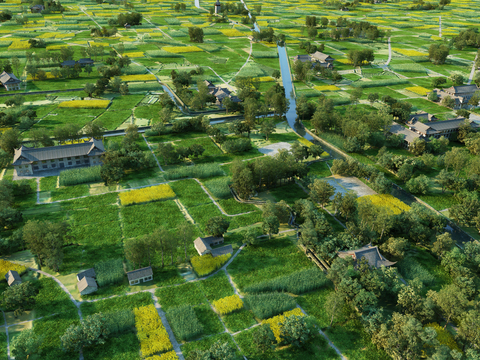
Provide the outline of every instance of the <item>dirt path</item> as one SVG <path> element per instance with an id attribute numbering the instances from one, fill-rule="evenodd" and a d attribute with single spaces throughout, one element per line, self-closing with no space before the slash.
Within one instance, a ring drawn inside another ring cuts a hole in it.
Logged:
<path id="1" fill-rule="evenodd" d="M 10 342 L 9 335 L 8 329 L 6 316 L 3 310 L 0 310 L 2 312 L 5 324 L 5 331 L 7 339 L 7 359 L 11 359 L 10 354 L 10 347 L 9 340 Z"/>
<path id="2" fill-rule="evenodd" d="M 478 54 L 477 54 L 474 60 L 470 74 L 469 79 L 467 83 L 467 85 L 470 85 L 473 80 L 474 74 L 475 74 L 476 66 L 475 66 L 477 58 L 478 58 Z"/>
<path id="3" fill-rule="evenodd" d="M 150 145 L 145 137 L 143 133 L 142 132 L 142 136 L 149 149 L 153 156 L 159 168 L 163 173 L 164 171 L 159 162 L 155 154 Z"/>

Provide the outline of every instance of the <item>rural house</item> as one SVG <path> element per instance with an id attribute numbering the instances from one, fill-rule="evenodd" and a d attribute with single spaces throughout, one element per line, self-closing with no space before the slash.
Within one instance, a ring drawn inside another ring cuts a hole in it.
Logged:
<path id="1" fill-rule="evenodd" d="M 7 91 L 20 90 L 20 86 L 21 82 L 13 73 L 8 73 L 4 71 L 0 74 L 0 83 L 4 86 Z"/>
<path id="2" fill-rule="evenodd" d="M 87 166 L 101 165 L 101 157 L 104 153 L 104 147 L 101 140 L 92 139 L 82 143 L 67 145 L 63 145 L 41 148 L 30 148 L 22 145 L 20 149 L 16 149 L 14 154 L 13 165 L 17 175 L 33 175 L 40 171 Z"/>
<path id="3" fill-rule="evenodd" d="M 17 271 L 11 270 L 5 275 L 5 278 L 9 286 L 18 285 L 16 284 L 21 284 L 22 282 L 21 278 Z"/>
<path id="4" fill-rule="evenodd" d="M 96 274 L 94 268 L 90 268 L 77 274 L 77 281 L 81 281 L 84 277 L 96 278 Z"/>
<path id="5" fill-rule="evenodd" d="M 73 60 L 67 60 L 63 61 L 60 65 L 62 67 L 68 67 L 72 68 L 77 64 L 78 64 L 82 67 L 84 67 L 87 65 L 93 65 L 95 61 L 90 58 L 82 58 L 77 61 Z"/>
<path id="6" fill-rule="evenodd" d="M 470 85 L 453 86 L 449 88 L 441 89 L 434 89 L 433 92 L 436 93 L 440 100 L 444 99 L 448 96 L 455 100 L 455 108 L 460 108 L 468 104 L 469 101 L 478 89 L 479 90 L 478 86 L 474 84 Z"/>
<path id="7" fill-rule="evenodd" d="M 233 249 L 231 245 L 227 245 L 219 248 L 212 249 L 212 245 L 213 246 L 219 245 L 224 243 L 224 237 L 215 237 L 212 236 L 204 238 L 198 237 L 194 242 L 195 248 L 200 256 L 207 254 L 211 254 L 213 258 L 215 257 L 229 253 L 233 253 Z"/>
<path id="8" fill-rule="evenodd" d="M 45 5 L 34 5 L 30 7 L 31 13 L 40 13 L 45 9 L 44 6 Z"/>
<path id="9" fill-rule="evenodd" d="M 367 260 L 370 266 L 378 268 L 382 266 L 388 267 L 393 265 L 397 262 L 392 262 L 386 259 L 379 251 L 378 246 L 371 246 L 371 243 L 361 248 L 354 250 L 346 251 L 342 251 L 336 252 L 340 258 L 344 258 L 352 257 L 355 261 L 356 265 L 363 257 Z"/>
<path id="10" fill-rule="evenodd" d="M 84 295 L 92 293 L 98 290 L 98 286 L 94 278 L 85 276 L 77 283 L 77 288 L 81 295 Z"/>
<path id="11" fill-rule="evenodd" d="M 314 67 L 318 63 L 321 67 L 326 68 L 333 69 L 333 64 L 334 58 L 330 57 L 330 56 L 318 51 L 311 55 L 296 55 L 294 58 L 295 61 L 299 61 L 303 63 L 308 62 L 312 62 L 312 67 Z"/>
<path id="12" fill-rule="evenodd" d="M 410 115 L 410 117 L 407 123 L 415 123 L 416 121 L 423 122 L 427 122 L 434 121 L 438 120 L 435 116 L 428 113 L 422 111 L 422 112 L 416 114 Z"/>
<path id="13" fill-rule="evenodd" d="M 236 96 L 231 94 L 233 93 L 229 90 L 230 89 L 220 87 L 216 87 L 213 83 L 207 80 L 203 81 L 207 85 L 209 92 L 209 94 L 214 96 L 216 99 L 216 105 L 221 106 L 223 101 L 226 97 L 229 97 L 231 101 L 237 103 L 241 102 L 241 100 Z"/>
<path id="14" fill-rule="evenodd" d="M 153 280 L 153 271 L 150 265 L 149 267 L 147 267 L 127 272 L 128 282 L 129 280 L 129 285 L 135 285 L 140 283 L 141 282 L 146 282 L 152 280 Z"/>

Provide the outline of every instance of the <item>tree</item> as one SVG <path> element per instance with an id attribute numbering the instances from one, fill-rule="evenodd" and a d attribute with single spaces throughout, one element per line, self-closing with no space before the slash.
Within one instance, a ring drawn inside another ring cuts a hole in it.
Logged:
<path id="1" fill-rule="evenodd" d="M 118 76 L 116 76 L 112 79 L 110 79 L 109 84 L 110 87 L 113 92 L 119 92 L 120 87 L 122 83 L 122 81 L 120 77 Z"/>
<path id="2" fill-rule="evenodd" d="M 404 257 L 406 249 L 407 249 L 409 244 L 407 239 L 403 238 L 398 238 L 390 237 L 385 243 L 380 246 L 380 250 L 396 258 L 400 258 L 400 259 Z"/>
<path id="3" fill-rule="evenodd" d="M 259 327 L 255 331 L 253 338 L 253 341 L 256 346 L 256 348 L 260 350 L 264 353 L 267 351 L 274 349 L 277 342 L 275 337 L 271 329 L 269 324 L 264 324 Z"/>
<path id="4" fill-rule="evenodd" d="M 195 350 L 189 353 L 187 360 L 234 360 L 236 357 L 236 349 L 230 346 L 228 342 L 222 343 L 220 341 L 216 341 L 210 348 L 206 350 Z"/>
<path id="5" fill-rule="evenodd" d="M 448 96 L 445 97 L 441 99 L 441 105 L 450 108 L 454 108 L 455 106 L 455 101 L 452 97 Z"/>
<path id="6" fill-rule="evenodd" d="M 414 280 L 410 281 L 408 286 L 402 286 L 398 294 L 397 304 L 401 309 L 403 314 L 414 317 L 423 323 L 430 320 L 434 315 L 434 306 L 433 301 L 429 298 L 422 297 L 422 293 L 424 286 L 420 279 L 416 278 Z"/>
<path id="7" fill-rule="evenodd" d="M 255 188 L 254 184 L 253 175 L 250 169 L 246 168 L 240 170 L 236 175 L 235 173 L 232 180 L 233 184 L 233 187 L 241 199 L 248 199 L 252 195 Z"/>
<path id="8" fill-rule="evenodd" d="M 207 222 L 205 227 L 205 231 L 206 233 L 216 237 L 221 237 L 228 229 L 230 225 L 230 222 L 229 222 L 222 217 L 221 216 L 217 216 L 215 217 L 211 217 Z"/>
<path id="9" fill-rule="evenodd" d="M 377 93 L 369 93 L 368 96 L 368 100 L 372 105 L 377 101 L 379 100 L 379 94 Z"/>
<path id="10" fill-rule="evenodd" d="M 440 291 L 436 292 L 431 290 L 427 293 L 427 297 L 431 298 L 435 303 L 441 311 L 444 316 L 446 320 L 444 328 L 446 327 L 452 317 L 459 317 L 463 314 L 466 309 L 468 305 L 469 301 L 465 293 L 454 284 L 450 284 L 443 287 Z"/>
<path id="11" fill-rule="evenodd" d="M 125 82 L 124 82 L 120 85 L 119 90 L 120 94 L 123 95 L 128 95 L 129 91 L 128 84 Z"/>
<path id="12" fill-rule="evenodd" d="M 262 229 L 264 234 L 268 234 L 270 240 L 272 234 L 278 234 L 280 225 L 278 217 L 274 216 L 269 216 L 265 218 L 262 224 Z"/>
<path id="13" fill-rule="evenodd" d="M 445 77 L 435 77 L 433 78 L 432 78 L 431 82 L 433 89 L 438 88 L 442 85 L 446 83 L 447 81 Z"/>
<path id="14" fill-rule="evenodd" d="M 480 328 L 478 325 L 480 322 L 480 311 L 476 309 L 468 311 L 462 314 L 458 329 L 458 336 L 465 341 L 467 341 L 472 347 L 477 349 L 480 348 Z"/>
<path id="15" fill-rule="evenodd" d="M 196 27 L 190 27 L 188 28 L 188 32 L 190 39 L 190 41 L 196 43 L 203 43 L 204 33 L 202 28 Z"/>
<path id="16" fill-rule="evenodd" d="M 432 248 L 432 252 L 438 256 L 440 259 L 446 252 L 450 251 L 454 244 L 454 242 L 451 237 L 451 235 L 447 232 L 444 233 L 439 235 L 438 234 L 436 240 L 433 244 Z"/>
<path id="17" fill-rule="evenodd" d="M 22 331 L 15 337 L 11 341 L 11 353 L 13 357 L 17 360 L 26 360 L 30 358 L 34 355 L 41 355 L 42 352 L 40 348 L 44 338 L 36 334 L 33 329 L 28 329 Z"/>
<path id="18" fill-rule="evenodd" d="M 15 149 L 17 149 L 21 147 L 22 142 L 22 138 L 20 133 L 19 130 L 15 129 L 9 129 L 4 131 L 0 137 L 0 148 L 6 152 L 12 155 L 14 154 Z"/>
<path id="19" fill-rule="evenodd" d="M 350 94 L 350 100 L 353 104 L 357 104 L 363 93 L 363 89 L 361 88 L 355 88 Z"/>
<path id="20" fill-rule="evenodd" d="M 456 147 L 449 151 L 445 153 L 445 159 L 444 157 L 445 166 L 446 170 L 453 169 L 457 178 L 463 169 L 465 169 L 470 157 L 465 149 Z"/>
<path id="21" fill-rule="evenodd" d="M 272 77 L 277 80 L 281 77 L 281 74 L 279 70 L 274 70 L 272 74 Z"/>
<path id="22" fill-rule="evenodd" d="M 303 348 L 311 337 L 310 330 L 307 325 L 305 317 L 301 316 L 289 316 L 285 318 L 285 319 L 281 327 L 280 338 L 288 344 L 291 344 L 299 348 Z"/>
<path id="23" fill-rule="evenodd" d="M 463 85 L 463 84 L 465 80 L 463 76 L 464 75 L 458 74 L 452 74 L 450 77 L 454 85 L 454 86 L 458 86 Z"/>
<path id="24" fill-rule="evenodd" d="M 444 64 L 449 54 L 449 48 L 447 45 L 434 43 L 430 45 L 429 50 L 429 59 L 435 64 L 440 65 Z"/>
<path id="25" fill-rule="evenodd" d="M 184 222 L 179 225 L 177 229 L 177 233 L 179 236 L 180 242 L 183 243 L 184 247 L 185 255 L 185 262 L 187 262 L 188 261 L 187 256 L 187 248 L 191 241 L 194 236 L 194 232 L 193 228 L 191 224 L 187 222 Z"/>
<path id="26" fill-rule="evenodd" d="M 100 344 L 104 344 L 110 333 L 106 322 L 102 313 L 98 313 L 93 315 L 90 315 L 83 320 L 80 325 L 71 325 L 60 338 L 64 351 L 69 352 L 78 352 L 85 346 Z"/>
<path id="27" fill-rule="evenodd" d="M 409 149 L 414 155 L 418 156 L 422 155 L 425 151 L 426 149 L 426 145 L 425 140 L 419 138 L 415 138 L 413 142 L 411 143 L 410 144 Z"/>
<path id="28" fill-rule="evenodd" d="M 326 181 L 319 179 L 315 179 L 314 182 L 309 185 L 310 192 L 309 194 L 313 201 L 318 203 L 322 206 L 324 206 L 330 201 L 330 197 L 335 194 L 335 188 Z"/>
<path id="29" fill-rule="evenodd" d="M 86 83 L 84 87 L 84 92 L 88 95 L 86 96 L 92 97 L 92 95 L 95 90 L 95 85 L 91 83 Z"/>
<path id="30" fill-rule="evenodd" d="M 341 192 L 337 192 L 334 197 L 332 204 L 335 210 L 335 215 L 337 212 L 347 221 L 353 217 L 356 212 L 357 208 L 357 197 L 355 192 L 349 190 L 344 196 Z"/>
<path id="31" fill-rule="evenodd" d="M 3 292 L 3 305 L 7 310 L 14 311 L 14 316 L 17 317 L 23 313 L 26 310 L 32 309 L 35 303 L 35 297 L 38 291 L 36 287 L 29 281 L 9 287 Z"/>
<path id="32" fill-rule="evenodd" d="M 276 129 L 276 125 L 274 121 L 272 120 L 264 120 L 261 124 L 261 132 L 265 135 L 266 139 L 267 142 L 269 138 L 270 133 L 271 134 L 274 133 Z"/>
<path id="33" fill-rule="evenodd" d="M 308 149 L 307 147 L 302 145 L 299 141 L 295 141 L 291 146 L 290 150 L 294 157 L 297 162 L 306 159 L 308 156 Z"/>
<path id="34" fill-rule="evenodd" d="M 342 311 L 345 306 L 345 295 L 337 291 L 333 291 L 328 294 L 325 303 L 325 310 L 329 318 L 330 316 L 330 328 L 334 322 L 339 320 L 342 315 Z"/>
<path id="35" fill-rule="evenodd" d="M 408 190 L 409 191 L 413 194 L 421 194 L 425 195 L 429 190 L 430 186 L 430 180 L 427 176 L 422 174 L 417 177 L 411 179 L 407 181 L 406 186 Z"/>
<path id="36" fill-rule="evenodd" d="M 104 133 L 106 129 L 103 126 L 101 122 L 101 121 L 96 120 L 98 121 L 90 122 L 85 126 L 84 130 L 84 134 L 88 137 L 92 138 L 97 139 L 97 140 L 102 139 Z"/>
<path id="37" fill-rule="evenodd" d="M 68 227 L 66 223 L 54 223 L 47 221 L 29 220 L 25 225 L 23 229 L 23 239 L 33 254 L 38 257 L 41 266 L 45 265 L 56 271 L 58 271 L 63 261 L 63 246 L 67 237 Z"/>

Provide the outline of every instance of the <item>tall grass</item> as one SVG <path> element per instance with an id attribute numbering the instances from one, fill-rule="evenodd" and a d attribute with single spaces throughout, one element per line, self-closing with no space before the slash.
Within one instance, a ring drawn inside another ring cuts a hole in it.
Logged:
<path id="1" fill-rule="evenodd" d="M 323 272 L 317 268 L 311 268 L 298 271 L 289 275 L 279 277 L 256 284 L 250 286 L 245 289 L 246 292 L 251 293 L 256 293 L 274 291 L 284 291 L 298 295 L 310 291 L 324 287 L 329 281 Z"/>
<path id="2" fill-rule="evenodd" d="M 90 167 L 86 167 L 67 170 L 60 172 L 59 183 L 60 186 L 68 186 L 86 183 L 93 182 L 98 182 L 102 180 L 100 173 L 101 171 L 101 166 L 94 166 Z"/>
<path id="3" fill-rule="evenodd" d="M 191 305 L 187 305 L 175 308 L 167 311 L 166 316 L 169 323 L 172 327 L 176 337 L 184 341 L 192 340 L 201 336 L 203 332 L 203 328 L 197 317 L 193 308 Z"/>
<path id="4" fill-rule="evenodd" d="M 435 277 L 415 259 L 412 257 L 407 257 L 398 263 L 398 268 L 399 272 L 404 278 L 408 280 L 412 280 L 415 278 L 419 278 L 425 286 L 431 285 L 435 283 Z"/>
<path id="5" fill-rule="evenodd" d="M 120 283 L 124 280 L 124 272 L 123 263 L 122 259 L 114 259 L 108 261 L 96 263 L 94 267 L 96 275 L 96 280 L 99 287 L 103 287 L 108 285 Z"/>
<path id="6" fill-rule="evenodd" d="M 174 180 L 178 179 L 191 177 L 192 178 L 205 178 L 224 175 L 224 171 L 219 164 L 209 163 L 192 166 L 188 166 L 167 170 L 164 174 L 165 179 L 170 180 Z"/>
<path id="7" fill-rule="evenodd" d="M 252 311 L 257 318 L 264 319 L 274 316 L 286 311 L 293 309 L 296 305 L 294 298 L 287 294 L 283 293 L 264 293 L 266 294 L 251 295 L 247 295 L 244 300 L 244 301 Z"/>
<path id="8" fill-rule="evenodd" d="M 384 79 L 382 80 L 375 80 L 369 81 L 355 82 L 351 84 L 351 86 L 361 88 L 369 88 L 373 87 L 390 86 L 404 84 L 408 84 L 409 82 L 408 80 L 404 79 Z"/>
<path id="9" fill-rule="evenodd" d="M 135 319 L 133 311 L 128 309 L 118 311 L 104 314 L 103 313 L 106 324 L 106 326 L 110 331 L 110 332 L 115 334 L 119 333 L 123 333 L 127 332 L 132 331 L 135 324 Z"/>
<path id="10" fill-rule="evenodd" d="M 214 179 L 204 182 L 204 183 L 207 188 L 216 198 L 223 199 L 229 198 L 232 196 L 230 190 L 229 185 L 231 181 L 231 177 L 222 177 L 220 178 Z"/>

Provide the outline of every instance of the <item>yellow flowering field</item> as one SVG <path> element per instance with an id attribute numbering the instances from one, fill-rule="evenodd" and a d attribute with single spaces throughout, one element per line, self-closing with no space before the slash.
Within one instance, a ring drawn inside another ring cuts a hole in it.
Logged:
<path id="1" fill-rule="evenodd" d="M 130 81 L 148 81 L 157 80 L 154 74 L 145 74 L 143 75 L 125 75 L 121 76 L 121 80 L 129 82 Z"/>
<path id="2" fill-rule="evenodd" d="M 162 323 L 157 311 L 154 305 L 149 305 L 134 309 L 135 319 L 135 326 L 137 330 L 137 336 L 139 340 L 142 355 L 146 357 L 158 352 L 162 352 L 174 349 L 173 348 L 166 330 Z"/>
<path id="3" fill-rule="evenodd" d="M 29 45 L 28 41 L 18 40 L 14 40 L 10 46 L 7 48 L 10 50 L 22 50 L 29 49 L 30 47 L 30 43 Z"/>
<path id="4" fill-rule="evenodd" d="M 65 101 L 59 104 L 58 107 L 63 108 L 97 108 L 99 109 L 108 107 L 110 100 L 72 100 L 70 101 Z"/>
<path id="5" fill-rule="evenodd" d="M 243 308 L 243 302 L 239 296 L 237 295 L 233 295 L 214 301 L 213 300 L 213 305 L 218 312 L 222 315 L 225 315 L 232 312 L 240 309 Z"/>
<path id="6" fill-rule="evenodd" d="M 123 56 L 127 56 L 131 58 L 135 58 L 144 57 L 144 53 L 142 52 L 126 52 L 128 53 L 124 53 Z"/>
<path id="7" fill-rule="evenodd" d="M 304 145 L 308 147 L 312 146 L 313 144 L 313 143 L 306 139 L 302 137 L 298 138 L 298 141 Z"/>
<path id="8" fill-rule="evenodd" d="M 55 79 L 55 77 L 50 73 L 52 72 L 46 72 L 47 80 L 50 79 Z M 27 76 L 27 80 L 33 80 L 33 78 L 31 74 L 28 74 Z"/>
<path id="9" fill-rule="evenodd" d="M 263 77 L 257 77 L 253 79 L 253 81 L 266 82 L 271 82 L 275 80 L 271 77 L 269 76 L 265 76 Z"/>
<path id="10" fill-rule="evenodd" d="M 89 41 L 89 46 L 102 46 L 107 47 L 111 46 L 108 44 L 110 43 L 102 42 Z"/>
<path id="11" fill-rule="evenodd" d="M 47 51 L 52 50 L 59 50 L 63 48 L 69 46 L 67 45 L 50 45 L 46 47 L 46 49 Z"/>
<path id="12" fill-rule="evenodd" d="M 294 316 L 304 316 L 300 308 L 296 308 L 292 310 L 285 312 L 284 313 L 262 321 L 263 324 L 269 324 L 272 331 L 275 336 L 276 339 L 279 344 L 282 340 L 281 335 L 280 337 L 282 325 L 285 321 L 287 317 Z"/>
<path id="13" fill-rule="evenodd" d="M 176 355 L 175 351 L 170 351 L 158 356 L 160 355 L 154 355 L 145 359 L 146 360 L 179 360 L 178 356 Z"/>
<path id="14" fill-rule="evenodd" d="M 199 52 L 203 51 L 202 49 L 196 46 L 165 46 L 161 48 L 163 49 L 161 50 L 167 51 L 171 53 L 182 53 L 195 52 Z"/>
<path id="15" fill-rule="evenodd" d="M 0 259 L 0 279 L 4 280 L 5 279 L 5 275 L 11 270 L 16 271 L 20 274 L 24 273 L 27 270 L 25 266 L 21 265 L 8 261 Z"/>
<path id="16" fill-rule="evenodd" d="M 416 50 L 408 49 L 392 48 L 392 50 L 406 56 L 423 56 L 428 55 L 428 54 L 420 52 Z"/>
<path id="17" fill-rule="evenodd" d="M 407 90 L 411 92 L 415 93 L 419 95 L 426 96 L 429 91 L 430 93 L 430 90 L 425 88 L 421 86 L 415 86 L 413 87 L 409 87 L 404 89 Z"/>
<path id="18" fill-rule="evenodd" d="M 313 88 L 319 91 L 336 91 L 341 89 L 334 85 L 323 85 L 321 86 L 316 86 Z"/>
<path id="19" fill-rule="evenodd" d="M 442 38 L 438 36 L 434 35 L 433 36 L 432 34 L 431 39 L 436 41 L 438 40 L 441 40 Z"/>
<path id="20" fill-rule="evenodd" d="M 198 276 L 204 276 L 220 268 L 231 256 L 231 254 L 226 254 L 215 257 L 213 257 L 209 254 L 201 256 L 194 256 L 191 260 L 192 265 L 194 269 Z"/>
<path id="21" fill-rule="evenodd" d="M 219 29 L 219 31 L 223 33 L 225 35 L 229 37 L 234 37 L 245 36 L 247 35 L 241 32 L 236 29 Z"/>
<path id="22" fill-rule="evenodd" d="M 127 205 L 142 203 L 159 200 L 166 200 L 171 199 L 175 197 L 175 193 L 168 184 L 164 184 L 160 185 L 119 193 L 119 197 L 122 205 L 126 206 Z"/>
<path id="23" fill-rule="evenodd" d="M 410 210 L 410 206 L 407 205 L 398 199 L 393 196 L 389 194 L 377 194 L 375 195 L 371 195 L 365 196 L 358 198 L 359 202 L 370 200 L 374 206 L 379 206 L 389 208 L 395 214 L 399 214 Z"/>

